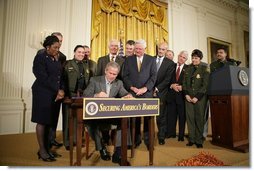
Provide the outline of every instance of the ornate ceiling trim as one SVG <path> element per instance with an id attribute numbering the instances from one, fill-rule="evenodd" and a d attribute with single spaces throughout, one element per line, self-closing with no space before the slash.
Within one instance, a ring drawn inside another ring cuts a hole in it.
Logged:
<path id="1" fill-rule="evenodd" d="M 212 2 L 223 6 L 230 10 L 236 11 L 236 10 L 245 15 L 249 15 L 249 6 L 246 4 L 242 2 L 234 0 L 209 0 Z"/>

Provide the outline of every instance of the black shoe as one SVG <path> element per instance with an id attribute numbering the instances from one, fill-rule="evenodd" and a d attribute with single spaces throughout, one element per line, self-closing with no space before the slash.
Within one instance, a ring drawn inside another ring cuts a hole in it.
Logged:
<path id="1" fill-rule="evenodd" d="M 158 140 L 160 145 L 164 145 L 165 144 L 165 140 L 164 139 L 160 139 Z"/>
<path id="2" fill-rule="evenodd" d="M 37 151 L 38 159 L 41 159 L 46 162 L 52 162 L 57 160 L 49 155 L 47 156 L 49 157 L 42 157 L 40 153 L 38 152 Z"/>
<path id="3" fill-rule="evenodd" d="M 70 150 L 70 146 L 65 146 L 65 148 L 68 152 Z"/>
<path id="4" fill-rule="evenodd" d="M 176 138 L 176 135 L 168 135 L 165 137 L 170 138 Z"/>
<path id="5" fill-rule="evenodd" d="M 111 159 L 109 153 L 105 147 L 103 147 L 100 151 L 100 155 L 102 160 L 106 160 L 107 161 Z"/>
<path id="6" fill-rule="evenodd" d="M 184 138 L 183 137 L 179 137 L 178 140 L 179 141 L 184 141 Z"/>
<path id="7" fill-rule="evenodd" d="M 112 157 L 112 162 L 115 163 L 120 163 L 121 161 L 121 156 L 120 156 L 115 152 Z"/>
<path id="8" fill-rule="evenodd" d="M 143 142 L 141 140 L 136 142 L 135 141 L 135 146 L 133 147 L 137 148 L 139 146 L 141 146 L 139 145 Z"/>
<path id="9" fill-rule="evenodd" d="M 196 144 L 196 147 L 199 148 L 203 148 L 203 145 L 201 144 Z"/>
<path id="10" fill-rule="evenodd" d="M 193 146 L 195 144 L 191 142 L 189 142 L 185 145 L 188 146 Z"/>
<path id="11" fill-rule="evenodd" d="M 48 152 L 49 156 L 53 158 L 56 158 L 61 157 L 63 156 L 55 152 Z"/>
<path id="12" fill-rule="evenodd" d="M 60 147 L 64 145 L 61 143 L 59 143 L 55 140 L 51 142 L 51 145 L 53 146 Z"/>
<path id="13" fill-rule="evenodd" d="M 121 167 L 121 158 L 118 154 L 117 156 L 117 153 L 114 153 L 112 157 L 112 162 L 114 163 L 118 163 Z M 127 160 L 127 166 L 131 166 L 129 162 Z"/>

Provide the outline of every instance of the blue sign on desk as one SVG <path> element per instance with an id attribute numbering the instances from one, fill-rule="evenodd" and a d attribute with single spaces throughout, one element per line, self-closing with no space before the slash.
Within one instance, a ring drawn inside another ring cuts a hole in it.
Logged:
<path id="1" fill-rule="evenodd" d="M 127 98 L 123 99 L 119 98 L 84 98 L 83 103 L 83 119 L 91 119 L 112 118 L 116 118 L 133 117 L 150 116 L 154 116 L 159 115 L 159 99 L 157 98 L 137 98 L 139 99 Z"/>

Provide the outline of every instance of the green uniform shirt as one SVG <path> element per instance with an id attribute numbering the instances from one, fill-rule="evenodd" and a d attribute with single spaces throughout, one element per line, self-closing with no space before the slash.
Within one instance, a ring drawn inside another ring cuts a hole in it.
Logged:
<path id="1" fill-rule="evenodd" d="M 196 66 L 195 66 L 191 64 L 185 71 L 185 73 L 183 83 L 183 90 L 186 95 L 190 95 L 190 96 L 198 98 L 200 100 L 207 92 L 208 85 L 209 79 L 209 70 L 207 66 L 200 65 Z"/>

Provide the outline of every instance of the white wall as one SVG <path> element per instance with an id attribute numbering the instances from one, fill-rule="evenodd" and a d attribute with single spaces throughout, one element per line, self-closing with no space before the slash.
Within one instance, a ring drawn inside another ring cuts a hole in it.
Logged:
<path id="1" fill-rule="evenodd" d="M 242 62 L 241 66 L 245 66 L 245 62 L 244 41 L 243 31 L 249 31 L 249 25 L 248 6 L 240 3 L 239 4 L 234 1 L 224 0 L 219 1 L 217 0 L 169 0 L 168 6 L 169 16 L 169 47 L 174 50 L 175 54 L 176 54 L 174 60 L 177 61 L 177 54 L 182 50 L 187 50 L 191 54 L 192 50 L 196 48 L 200 49 L 204 54 L 203 62 L 208 62 L 207 53 L 207 37 L 212 37 L 224 41 L 228 42 L 232 44 L 232 57 L 235 59 L 241 60 Z M 191 63 L 191 58 L 189 56 L 188 63 Z"/>
<path id="2" fill-rule="evenodd" d="M 37 0 L 0 0 L 0 46 L 1 44 L 0 59 L 1 68 L 0 83 L 0 134 L 21 133 L 35 131 L 35 124 L 31 123 L 31 86 L 35 79 L 32 70 L 33 59 L 38 49 L 42 48 L 40 42 L 53 31 L 58 31 L 62 33 L 64 37 L 63 43 L 61 50 L 70 60 L 73 56 L 73 49 L 77 44 L 90 45 L 91 12 L 92 0 Z M 60 116 L 58 129 L 61 129 L 62 122 Z"/>
<path id="3" fill-rule="evenodd" d="M 72 59 L 74 47 L 78 44 L 83 44 L 90 45 L 91 19 L 92 0 L 0 0 L 0 98 L 0 134 L 21 133 L 34 131 L 35 124 L 31 123 L 31 86 L 35 79 L 32 72 L 32 67 L 33 59 L 37 51 L 41 46 L 39 42 L 43 40 L 44 36 L 54 31 L 60 31 L 64 36 L 63 44 L 60 50 L 66 55 L 68 59 Z M 243 30 L 249 31 L 249 23 L 248 12 L 239 6 L 231 0 L 168 0 L 169 41 L 169 47 L 175 51 L 176 56 L 182 50 L 187 50 L 190 54 L 193 49 L 197 48 L 203 51 L 204 55 L 203 61 L 207 62 L 207 37 L 212 37 L 232 43 L 233 51 L 233 57 L 242 61 L 242 66 L 246 65 L 244 59 L 243 34 Z M 61 119 L 60 117 L 58 129 L 61 129 Z"/>

